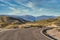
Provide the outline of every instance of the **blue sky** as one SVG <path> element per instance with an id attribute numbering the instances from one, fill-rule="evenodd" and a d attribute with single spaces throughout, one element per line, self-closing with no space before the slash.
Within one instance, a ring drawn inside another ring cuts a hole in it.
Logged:
<path id="1" fill-rule="evenodd" d="M 52 15 L 59 16 L 60 14 L 60 0 L 0 0 L 0 15 L 29 15 L 38 16 L 43 15 L 47 15 L 54 16 Z"/>

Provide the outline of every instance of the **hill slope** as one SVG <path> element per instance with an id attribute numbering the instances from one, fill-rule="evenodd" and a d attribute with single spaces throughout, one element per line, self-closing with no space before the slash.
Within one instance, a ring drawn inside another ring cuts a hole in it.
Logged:
<path id="1" fill-rule="evenodd" d="M 38 20 L 33 23 L 35 23 L 39 24 L 40 26 L 44 26 L 48 27 L 46 26 L 55 27 L 59 27 L 60 25 L 60 17 L 56 17 L 58 18 L 51 18 L 43 20 Z"/>
<path id="2" fill-rule="evenodd" d="M 24 24 L 26 22 L 28 21 L 23 21 L 25 20 L 21 18 L 22 20 L 17 19 L 12 17 L 6 16 L 0 16 L 0 28 L 5 28 L 16 27 L 21 24 Z"/>

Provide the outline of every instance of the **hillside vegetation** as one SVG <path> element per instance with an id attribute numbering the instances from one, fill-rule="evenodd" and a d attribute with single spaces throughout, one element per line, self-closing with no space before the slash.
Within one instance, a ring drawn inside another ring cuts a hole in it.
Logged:
<path id="1" fill-rule="evenodd" d="M 58 18 L 51 18 L 43 20 L 40 20 L 33 22 L 39 24 L 41 26 L 50 26 L 55 27 L 52 25 L 59 26 L 60 26 L 60 17 L 56 17 Z"/>
<path id="2" fill-rule="evenodd" d="M 25 26 L 26 28 L 26 26 L 31 27 L 41 27 L 39 28 L 44 27 L 59 27 L 60 25 L 60 17 L 56 17 L 58 18 L 51 18 L 43 20 L 39 20 L 32 22 L 26 23 Z M 24 27 L 24 26 L 23 25 L 23 27 Z"/>
<path id="3" fill-rule="evenodd" d="M 25 23 L 25 21 L 16 19 L 11 17 L 5 16 L 0 16 L 0 28 L 17 28 L 19 24 L 20 25 Z"/>
<path id="4" fill-rule="evenodd" d="M 39 20 L 32 22 L 25 21 L 25 20 L 21 18 L 21 19 L 22 20 L 11 17 L 7 16 L 0 16 L 0 28 L 23 28 L 36 27 L 59 27 L 60 25 L 60 17 L 55 18 L 51 18 L 43 20 Z"/>

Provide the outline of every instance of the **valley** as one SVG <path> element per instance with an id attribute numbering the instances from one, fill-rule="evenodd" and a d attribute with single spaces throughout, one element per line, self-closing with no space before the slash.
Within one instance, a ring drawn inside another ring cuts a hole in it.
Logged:
<path id="1" fill-rule="evenodd" d="M 59 26 L 60 26 L 60 17 L 57 17 L 57 18 L 48 18 L 48 19 L 44 19 L 44 20 L 37 20 L 37 21 L 33 21 L 32 23 L 31 21 L 27 21 L 27 20 L 19 17 L 20 19 L 17 18 L 16 17 L 10 17 L 10 16 L 0 16 L 0 27 L 1 28 L 0 31 L 1 31 L 1 34 L 0 34 L 0 40 L 8 40 L 9 39 L 9 40 L 40 40 L 40 39 L 43 40 L 46 39 L 46 40 L 51 40 L 52 38 L 49 37 L 49 36 L 46 36 L 45 34 L 44 35 L 42 31 L 45 30 L 45 28 L 48 28 L 49 29 L 49 28 L 56 28 L 57 30 L 60 30 L 60 29 L 57 28 L 60 28 Z M 16 36 L 11 38 L 12 34 L 13 36 L 15 35 Z M 51 34 L 49 34 L 49 32 L 47 32 L 48 35 L 51 35 Z M 52 32 L 52 34 L 55 34 Z M 20 36 L 17 35 L 19 34 Z M 49 31 L 48 29 L 47 31 Z M 54 37 L 54 36 L 51 36 Z M 9 37 L 9 38 L 6 38 Z M 11 32 L 9 33 L 9 32 Z M 5 34 L 3 35 L 3 34 Z M 27 35 L 27 34 L 29 34 Z M 32 35 L 34 35 L 32 36 Z M 3 36 L 5 36 L 3 37 Z M 21 36 L 23 36 L 21 37 Z M 37 32 L 37 33 L 36 32 Z M 58 32 L 57 32 L 58 33 Z M 21 34 L 22 33 L 22 34 Z M 25 34 L 24 33 L 25 33 Z M 14 34 L 14 35 L 13 34 Z M 15 35 L 16 34 L 16 35 Z M 1 36 L 2 35 L 2 36 Z M 39 36 L 38 35 L 39 35 Z M 19 38 L 20 37 L 20 38 Z"/>

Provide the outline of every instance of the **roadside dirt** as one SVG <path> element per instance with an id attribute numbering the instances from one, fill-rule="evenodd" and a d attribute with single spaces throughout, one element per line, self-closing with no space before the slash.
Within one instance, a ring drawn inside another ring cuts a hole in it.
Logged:
<path id="1" fill-rule="evenodd" d="M 50 29 L 52 30 L 47 30 L 47 34 L 48 34 L 53 37 L 57 39 L 58 40 L 60 40 L 60 32 L 55 29 Z"/>

